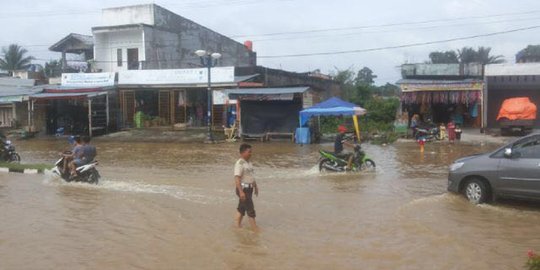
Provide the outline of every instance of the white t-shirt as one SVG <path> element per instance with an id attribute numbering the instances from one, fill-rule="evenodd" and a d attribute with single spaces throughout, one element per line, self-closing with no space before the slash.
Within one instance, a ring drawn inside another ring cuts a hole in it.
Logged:
<path id="1" fill-rule="evenodd" d="M 241 158 L 235 163 L 234 170 L 234 176 L 238 176 L 241 178 L 241 182 L 244 183 L 252 184 L 255 180 L 254 179 L 254 172 L 253 168 L 252 163 Z"/>

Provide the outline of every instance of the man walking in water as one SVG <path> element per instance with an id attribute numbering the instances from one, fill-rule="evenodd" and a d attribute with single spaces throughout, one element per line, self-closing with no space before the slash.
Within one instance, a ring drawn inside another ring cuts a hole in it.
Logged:
<path id="1" fill-rule="evenodd" d="M 253 230 L 257 230 L 257 227 L 255 219 L 256 215 L 252 198 L 253 193 L 258 197 L 258 188 L 254 178 L 254 171 L 250 160 L 252 153 L 252 147 L 248 144 L 242 144 L 239 149 L 240 155 L 240 159 L 235 163 L 234 170 L 235 185 L 236 187 L 236 193 L 239 198 L 236 217 L 236 225 L 240 228 L 242 225 L 242 219 L 247 212 L 249 222 Z"/>

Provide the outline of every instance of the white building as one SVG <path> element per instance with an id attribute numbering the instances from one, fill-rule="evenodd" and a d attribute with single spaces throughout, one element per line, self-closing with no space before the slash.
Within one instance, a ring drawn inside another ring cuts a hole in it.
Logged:
<path id="1" fill-rule="evenodd" d="M 244 45 L 154 4 L 132 6 L 104 9 L 102 14 L 103 26 L 91 28 L 94 38 L 94 70 L 98 72 L 114 72 L 123 70 L 144 69 L 165 69 L 201 67 L 200 59 L 193 52 L 200 49 L 222 53 L 219 66 L 235 66 L 239 67 L 256 65 L 256 54 Z"/>

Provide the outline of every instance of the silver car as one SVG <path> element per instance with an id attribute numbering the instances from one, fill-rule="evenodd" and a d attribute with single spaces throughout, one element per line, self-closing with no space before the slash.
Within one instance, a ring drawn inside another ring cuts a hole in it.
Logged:
<path id="1" fill-rule="evenodd" d="M 450 167 L 448 181 L 448 191 L 458 193 L 462 193 L 471 202 L 476 204 L 488 202 L 498 197 L 510 197 L 524 199 L 540 199 L 540 134 L 533 134 L 528 136 L 521 138 L 491 153 L 483 154 L 462 158 L 455 161 Z"/>

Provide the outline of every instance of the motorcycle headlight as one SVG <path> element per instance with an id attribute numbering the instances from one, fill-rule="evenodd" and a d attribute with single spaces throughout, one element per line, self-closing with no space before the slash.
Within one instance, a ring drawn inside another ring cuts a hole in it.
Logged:
<path id="1" fill-rule="evenodd" d="M 7 140 L 6 143 L 7 145 L 11 145 L 9 144 L 13 143 L 9 140 Z"/>
<path id="2" fill-rule="evenodd" d="M 450 167 L 450 171 L 452 172 L 458 170 L 463 167 L 464 163 L 465 162 L 456 162 L 458 163 L 453 163 Z"/>

